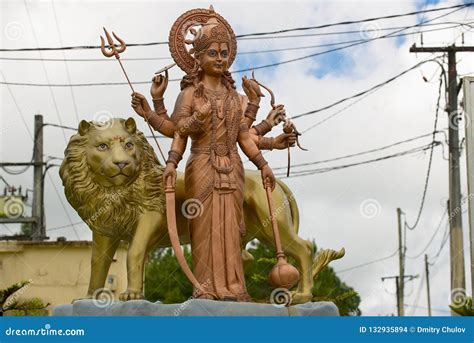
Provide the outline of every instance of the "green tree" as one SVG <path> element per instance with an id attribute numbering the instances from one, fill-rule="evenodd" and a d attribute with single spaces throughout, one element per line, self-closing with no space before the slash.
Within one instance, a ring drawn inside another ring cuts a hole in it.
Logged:
<path id="1" fill-rule="evenodd" d="M 151 254 L 145 272 L 145 298 L 153 302 L 159 300 L 165 303 L 178 303 L 188 300 L 192 295 L 192 286 L 182 271 L 173 253 L 171 248 L 157 250 Z M 320 272 L 315 281 L 313 288 L 314 301 L 332 301 L 338 306 L 340 314 L 344 316 L 361 314 L 359 307 L 360 297 L 354 290 L 339 279 L 331 267 L 326 267 Z M 259 243 L 253 243 L 248 250 L 254 257 L 254 261 L 245 266 L 245 275 L 248 292 L 255 302 L 268 303 L 273 288 L 267 281 L 268 274 L 276 262 L 273 249 Z M 187 245 L 184 250 L 187 261 L 191 265 L 191 253 Z"/>
<path id="2" fill-rule="evenodd" d="M 193 289 L 192 285 L 182 271 L 177 261 L 171 248 L 158 249 L 151 253 L 145 271 L 145 298 L 150 301 L 155 302 L 158 300 L 164 303 L 180 303 L 185 301 L 192 296 Z M 192 266 L 192 260 L 189 246 L 184 246 L 184 254 L 189 265 Z"/>
<path id="3" fill-rule="evenodd" d="M 9 311 L 9 314 L 15 316 L 21 316 L 25 315 L 32 316 L 36 316 L 47 315 L 46 307 L 50 304 L 44 304 L 40 298 L 22 299 L 18 299 L 31 283 L 31 281 L 24 280 L 14 284 L 8 288 L 0 290 L 0 315 L 2 317 L 4 312 Z"/>
<path id="4" fill-rule="evenodd" d="M 318 275 L 315 280 L 312 291 L 313 295 L 313 301 L 331 301 L 335 303 L 339 310 L 341 316 L 358 315 L 362 314 L 359 308 L 360 301 L 360 297 L 354 290 L 339 279 L 334 271 L 332 267 L 325 267 Z M 277 260 L 274 257 L 274 249 L 261 244 L 257 243 L 252 245 L 248 250 L 254 257 L 253 263 L 245 269 L 246 278 L 246 282 L 249 293 L 256 302 L 267 302 L 273 289 L 269 284 L 267 280 L 267 276 Z M 289 262 L 295 265 L 295 261 L 289 258 Z M 314 243 L 315 249 L 316 254 L 316 246 Z"/>
<path id="5" fill-rule="evenodd" d="M 20 230 L 21 234 L 26 236 L 31 237 L 33 232 L 33 227 L 32 223 L 23 223 L 21 224 L 21 228 Z"/>

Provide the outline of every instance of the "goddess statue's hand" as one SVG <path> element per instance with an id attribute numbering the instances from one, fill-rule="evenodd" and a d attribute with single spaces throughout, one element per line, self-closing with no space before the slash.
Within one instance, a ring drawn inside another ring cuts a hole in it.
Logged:
<path id="1" fill-rule="evenodd" d="M 152 80 L 152 83 L 150 91 L 152 98 L 156 100 L 157 99 L 163 98 L 163 96 L 166 90 L 168 83 L 168 71 L 165 71 L 165 76 L 161 75 L 155 75 Z"/>
<path id="2" fill-rule="evenodd" d="M 273 147 L 275 149 L 281 150 L 290 147 L 294 147 L 296 142 L 296 134 L 294 133 L 283 133 L 274 138 L 274 142 Z"/>
<path id="3" fill-rule="evenodd" d="M 167 163 L 163 174 L 163 178 L 164 184 L 166 189 L 167 186 L 171 186 L 174 188 L 176 184 L 176 180 L 177 176 L 176 169 L 175 165 L 172 163 Z"/>
<path id="4" fill-rule="evenodd" d="M 264 96 L 258 84 L 255 80 L 249 79 L 245 76 L 242 79 L 242 87 L 244 91 L 247 96 L 250 103 L 257 105 L 260 103 L 260 98 Z"/>
<path id="5" fill-rule="evenodd" d="M 277 105 L 276 107 L 271 110 L 267 116 L 266 121 L 273 127 L 277 125 L 281 122 L 285 120 L 286 116 L 286 110 L 284 109 L 284 105 Z"/>
<path id="6" fill-rule="evenodd" d="M 144 95 L 143 95 L 139 93 L 136 92 L 132 93 L 132 98 L 131 105 L 137 114 L 144 118 L 149 118 L 149 116 L 151 112 L 151 108 L 148 103 Z"/>
<path id="7" fill-rule="evenodd" d="M 197 115 L 199 120 L 202 120 L 208 116 L 211 112 L 212 107 L 210 102 L 209 100 L 200 98 L 200 99 L 196 101 L 196 105 Z"/>
<path id="8" fill-rule="evenodd" d="M 269 185 L 270 186 L 272 191 L 274 190 L 275 186 L 276 180 L 271 168 L 270 168 L 267 163 L 261 170 L 261 174 L 264 188 L 266 189 Z"/>

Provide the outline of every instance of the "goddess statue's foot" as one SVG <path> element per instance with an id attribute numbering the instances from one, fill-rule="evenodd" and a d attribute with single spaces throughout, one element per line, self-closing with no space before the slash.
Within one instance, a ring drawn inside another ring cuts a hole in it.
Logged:
<path id="1" fill-rule="evenodd" d="M 235 301 L 240 302 L 252 302 L 252 299 L 248 293 L 243 293 L 239 295 L 237 295 L 237 300 Z"/>
<path id="2" fill-rule="evenodd" d="M 199 293 L 195 295 L 194 298 L 197 299 L 213 300 L 217 300 L 212 294 L 208 293 L 203 293 L 205 294 Z"/>

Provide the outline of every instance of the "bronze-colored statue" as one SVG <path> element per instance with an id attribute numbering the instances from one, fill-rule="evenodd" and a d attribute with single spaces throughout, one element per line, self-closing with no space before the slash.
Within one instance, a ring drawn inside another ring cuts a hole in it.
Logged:
<path id="1" fill-rule="evenodd" d="M 237 43 L 232 29 L 225 19 L 214 11 L 211 5 L 210 9 L 194 9 L 183 14 L 175 21 L 169 36 L 170 52 L 176 63 L 186 74 L 181 81 L 181 92 L 178 97 L 172 115 L 168 116 L 163 97 L 168 81 L 167 70 L 165 76 L 159 75 L 154 77 L 151 91 L 154 107 L 153 112 L 142 94 L 134 93 L 132 105 L 137 113 L 148 120 L 156 130 L 173 139 L 164 175 L 167 198 L 168 223 L 171 237 L 175 236 L 173 188 L 176 177 L 176 168 L 181 159 L 188 140 L 192 140 L 190 157 L 187 161 L 185 175 L 186 197 L 198 201 L 204 210 L 198 217 L 189 219 L 189 226 L 194 267 L 194 275 L 185 262 L 176 239 L 172 240 L 178 261 L 198 292 L 197 297 L 243 301 L 250 300 L 246 290 L 241 257 L 239 252 L 242 246 L 241 235 L 245 235 L 244 210 L 244 170 L 236 147 L 236 143 L 261 172 L 264 187 L 274 188 L 275 180 L 270 168 L 261 154 L 260 149 L 289 148 L 295 144 L 297 131 L 288 124 L 289 130 L 275 139 L 263 137 L 272 127 L 285 119 L 285 111 L 282 105 L 275 106 L 272 92 L 272 110 L 266 120 L 253 127 L 262 94 L 257 80 L 244 77 L 242 85 L 247 96 L 240 96 L 235 89 L 235 83 L 228 70 L 237 55 Z M 298 279 L 298 271 L 290 266 L 282 267 L 286 260 L 281 249 L 278 253 L 279 262 L 269 280 L 282 280 L 274 275 L 287 274 L 283 279 L 291 279 L 294 284 Z M 308 280 L 308 274 L 302 278 Z"/>

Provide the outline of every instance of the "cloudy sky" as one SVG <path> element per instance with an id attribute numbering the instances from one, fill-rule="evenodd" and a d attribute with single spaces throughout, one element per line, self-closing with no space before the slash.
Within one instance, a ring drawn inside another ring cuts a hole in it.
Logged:
<path id="1" fill-rule="evenodd" d="M 474 15 L 470 9 L 462 9 L 446 16 L 429 21 L 454 10 L 447 10 L 419 15 L 275 35 L 268 39 L 238 40 L 239 55 L 231 70 L 251 68 L 289 60 L 344 46 L 331 44 L 349 41 L 370 40 L 356 46 L 289 63 L 256 70 L 256 77 L 275 91 L 277 103 L 284 103 L 290 116 L 317 109 L 381 83 L 422 61 L 438 55 L 408 53 L 412 43 L 420 44 L 421 31 L 437 29 L 423 34 L 424 46 L 462 44 L 462 34 L 466 45 L 474 44 L 469 27 L 456 26 L 458 22 L 471 22 Z M 409 224 L 415 221 L 422 195 L 429 158 L 427 151 L 345 169 L 286 179 L 297 198 L 301 217 L 300 236 L 316 241 L 323 248 L 346 248 L 346 257 L 332 264 L 342 279 L 361 294 L 363 315 L 389 315 L 396 312 L 394 280 L 381 281 L 381 277 L 398 274 L 398 256 L 359 268 L 347 269 L 392 255 L 398 248 L 396 207 L 401 207 Z M 318 113 L 296 119 L 295 124 L 304 134 L 300 141 L 309 151 L 292 150 L 292 162 L 296 164 L 328 159 L 377 148 L 433 132 L 440 69 L 436 63 L 426 63 L 353 104 L 352 100 Z M 115 1 L 1 1 L 1 48 L 80 46 L 98 45 L 103 26 L 114 31 L 128 43 L 166 42 L 171 25 L 180 14 L 189 9 L 209 6 L 209 2 Z M 53 87 L 1 85 L 0 161 L 28 161 L 32 156 L 33 115 L 41 112 L 45 122 L 77 127 L 79 119 L 96 119 L 108 112 L 117 117 L 136 116 L 130 106 L 130 90 L 127 86 Z M 275 2 L 271 1 L 213 2 L 215 9 L 229 21 L 237 35 L 305 27 L 455 5 L 460 1 L 429 1 L 366 1 Z M 0 52 L 0 60 L 0 83 L 70 84 L 124 82 L 118 63 L 104 58 L 99 49 L 58 51 Z M 416 256 L 424 249 L 439 223 L 441 227 L 426 251 L 435 264 L 431 267 L 432 303 L 434 315 L 448 315 L 447 308 L 450 298 L 449 244 L 438 254 L 446 229 L 446 219 L 441 223 L 448 193 L 447 147 L 442 132 L 435 137 L 444 144 L 435 148 L 425 207 L 418 228 L 406 233 L 407 255 Z M 46 178 L 45 193 L 48 237 L 65 236 L 71 240 L 92 238 L 90 231 L 81 221 L 65 199 L 57 168 L 51 168 Z M 149 81 L 155 71 L 171 62 L 167 44 L 144 47 L 130 47 L 123 55 L 125 67 L 132 81 Z M 406 313 L 416 315 L 427 315 L 423 258 L 406 260 L 406 273 L 421 276 L 406 284 Z M 293 171 L 335 166 L 377 158 L 430 144 L 431 137 L 427 136 L 380 152 L 333 162 L 297 168 Z M 45 156 L 62 157 L 66 143 L 73 131 L 47 126 L 45 130 Z M 17 176 L 0 173 L 11 184 L 32 188 L 32 169 Z M 457 55 L 459 73 L 464 76 L 474 71 L 474 63 L 466 53 Z M 286 151 L 274 151 L 266 155 L 272 167 L 286 166 Z M 170 82 L 165 98 L 170 109 L 179 90 L 178 82 Z M 386 39 L 385 35 L 416 24 L 428 20 L 430 26 L 410 28 L 399 32 L 412 34 Z M 438 130 L 446 129 L 449 125 L 442 96 Z M 464 216 L 464 248 L 469 251 L 467 216 Z M 17 225 L 0 226 L 0 235 L 18 231 Z M 268 97 L 263 100 L 259 115 L 262 120 L 269 108 Z M 148 96 L 149 85 L 137 84 L 136 90 Z M 462 156 L 463 194 L 467 194 L 465 183 L 465 162 Z M 173 67 L 170 78 L 180 78 L 184 73 Z M 168 150 L 171 140 L 160 140 L 162 147 Z M 70 60 L 41 62 L 40 58 Z M 140 130 L 148 132 L 143 122 L 138 120 Z M 239 85 L 242 73 L 233 75 Z"/>

